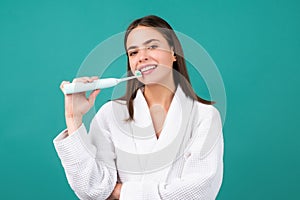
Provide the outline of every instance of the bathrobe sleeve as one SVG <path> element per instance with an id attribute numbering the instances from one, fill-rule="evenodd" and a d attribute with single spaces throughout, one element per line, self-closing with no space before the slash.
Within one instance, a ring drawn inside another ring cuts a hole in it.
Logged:
<path id="1" fill-rule="evenodd" d="M 212 105 L 204 114 L 205 118 L 198 121 L 193 129 L 192 137 L 190 143 L 184 151 L 183 162 L 184 163 L 180 170 L 181 176 L 173 178 L 169 183 L 156 183 L 148 181 L 146 182 L 124 182 L 121 189 L 121 200 L 134 200 L 141 199 L 146 200 L 171 199 L 175 200 L 188 199 L 201 199 L 206 200 L 215 199 L 221 186 L 223 174 L 223 146 L 222 125 L 219 113 Z"/>
<path id="2" fill-rule="evenodd" d="M 110 195 L 114 188 L 117 180 L 117 174 L 114 159 L 115 159 L 114 148 L 108 131 L 104 129 L 101 121 L 96 115 L 91 124 L 89 133 L 88 133 L 83 123 L 74 133 L 67 137 L 66 131 L 64 131 L 55 138 L 53 142 L 64 169 L 69 184 L 76 194 L 81 199 L 107 199 Z"/>

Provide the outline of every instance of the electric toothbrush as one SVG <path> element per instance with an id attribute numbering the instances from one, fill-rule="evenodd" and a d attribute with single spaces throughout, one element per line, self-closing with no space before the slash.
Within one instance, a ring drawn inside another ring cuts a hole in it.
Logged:
<path id="1" fill-rule="evenodd" d="M 122 78 L 109 78 L 99 79 L 89 83 L 84 83 L 80 82 L 65 84 L 63 87 L 64 94 L 71 94 L 89 91 L 98 89 L 102 89 L 111 87 L 115 86 L 120 83 L 126 81 L 136 78 L 141 77 L 142 75 L 142 74 L 138 69 L 136 72 L 135 70 L 135 75 L 133 76 Z"/>

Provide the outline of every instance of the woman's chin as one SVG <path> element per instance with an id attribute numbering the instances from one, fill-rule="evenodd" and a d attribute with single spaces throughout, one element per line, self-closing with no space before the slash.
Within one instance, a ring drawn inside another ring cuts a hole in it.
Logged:
<path id="1" fill-rule="evenodd" d="M 140 79 L 142 80 L 139 79 L 142 83 L 146 85 L 152 85 L 156 84 L 161 85 L 167 87 L 168 87 L 169 83 L 168 85 L 169 82 L 171 83 L 172 81 L 166 81 L 169 80 L 173 80 L 172 78 L 168 76 L 163 76 L 162 74 L 158 75 L 152 74 L 148 76 L 144 76 Z"/>

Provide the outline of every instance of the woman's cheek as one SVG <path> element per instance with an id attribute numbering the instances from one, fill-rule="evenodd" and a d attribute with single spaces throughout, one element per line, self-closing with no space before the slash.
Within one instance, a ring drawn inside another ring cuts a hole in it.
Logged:
<path id="1" fill-rule="evenodd" d="M 169 56 L 171 55 L 163 55 L 158 59 L 160 60 L 160 64 L 164 65 L 165 66 L 172 67 L 173 65 L 173 61 L 172 57 Z"/>
<path id="2" fill-rule="evenodd" d="M 129 63 L 131 71 L 135 71 L 135 66 L 133 61 L 131 60 L 129 60 Z"/>

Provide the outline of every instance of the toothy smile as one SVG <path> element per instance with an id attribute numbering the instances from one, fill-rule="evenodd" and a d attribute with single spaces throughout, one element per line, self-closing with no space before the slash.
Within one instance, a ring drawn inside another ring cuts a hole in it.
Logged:
<path id="1" fill-rule="evenodd" d="M 149 65 L 144 67 L 143 67 L 139 69 L 142 73 L 147 72 L 147 71 L 155 69 L 157 66 L 158 65 Z"/>

